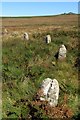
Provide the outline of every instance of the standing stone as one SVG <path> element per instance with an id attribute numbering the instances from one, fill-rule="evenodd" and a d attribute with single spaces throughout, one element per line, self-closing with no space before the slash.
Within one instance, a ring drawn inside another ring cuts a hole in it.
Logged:
<path id="1" fill-rule="evenodd" d="M 51 37 L 52 36 L 48 35 L 46 37 L 46 42 L 48 45 L 51 41 Z"/>
<path id="2" fill-rule="evenodd" d="M 59 91 L 59 85 L 57 80 L 55 79 L 53 79 L 51 83 L 47 94 L 48 100 L 50 104 L 50 105 L 55 107 L 58 103 Z"/>
<path id="3" fill-rule="evenodd" d="M 25 40 L 29 40 L 29 36 L 28 33 L 25 32 L 24 34 L 24 38 Z"/>
<path id="4" fill-rule="evenodd" d="M 59 85 L 57 80 L 55 79 L 46 78 L 43 82 L 41 88 L 43 92 L 43 93 L 40 98 L 41 101 L 48 101 L 49 104 L 54 107 L 58 104 L 59 92 Z"/>
<path id="5" fill-rule="evenodd" d="M 8 32 L 6 28 L 4 30 L 4 34 L 8 34 Z"/>
<path id="6" fill-rule="evenodd" d="M 62 60 L 66 58 L 66 55 L 67 51 L 65 46 L 63 45 L 62 44 L 59 50 L 59 52 L 58 59 L 61 60 Z"/>

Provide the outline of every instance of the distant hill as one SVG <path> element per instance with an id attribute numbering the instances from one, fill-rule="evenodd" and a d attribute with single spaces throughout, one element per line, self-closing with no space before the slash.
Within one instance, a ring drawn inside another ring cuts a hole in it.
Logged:
<path id="1" fill-rule="evenodd" d="M 70 12 L 68 13 L 64 13 L 62 14 L 69 15 L 75 15 L 77 13 Z"/>
<path id="2" fill-rule="evenodd" d="M 28 15 L 24 16 L 3 16 L 1 17 L 0 15 L 0 18 L 27 18 L 40 17 L 52 17 L 62 15 L 76 15 L 76 13 L 70 12 L 69 13 L 65 13 L 53 15 L 47 15 L 35 16 L 26 16 Z"/>

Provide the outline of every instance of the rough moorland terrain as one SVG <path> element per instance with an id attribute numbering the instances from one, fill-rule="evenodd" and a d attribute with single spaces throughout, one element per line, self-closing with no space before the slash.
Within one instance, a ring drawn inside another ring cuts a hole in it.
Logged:
<path id="1" fill-rule="evenodd" d="M 76 118 L 77 120 L 80 115 L 79 110 L 79 94 L 78 67 L 79 60 L 78 55 L 79 55 L 78 46 L 78 38 L 80 33 L 78 31 L 78 16 L 76 15 L 58 15 L 60 16 L 44 17 L 20 18 L 3 18 L 2 20 L 3 26 L 2 24 L 3 30 L 3 34 L 2 38 L 3 44 L 2 54 L 3 52 L 2 59 L 2 72 L 3 78 L 2 83 L 2 101 L 3 118 L 7 118 L 28 119 L 33 119 L 31 120 L 41 119 L 58 118 L 63 118 L 63 119 L 67 118 L 75 120 Z M 59 82 L 60 88 L 59 100 L 58 104 L 55 108 L 51 108 L 48 104 L 46 100 L 46 102 L 41 102 L 37 100 L 37 96 L 41 84 L 44 79 L 49 77 L 49 78 L 55 79 L 54 78 Z M 67 49 L 67 56 L 65 61 L 62 62 L 58 61 L 57 63 L 54 56 L 61 44 L 65 45 Z M 45 38 L 46 34 L 50 34 L 53 41 L 49 44 L 45 44 Z M 23 40 L 23 34 L 24 32 L 28 32 L 30 37 L 29 41 L 27 41 Z M 8 31 L 8 34 L 4 34 L 4 31 L 5 27 Z"/>

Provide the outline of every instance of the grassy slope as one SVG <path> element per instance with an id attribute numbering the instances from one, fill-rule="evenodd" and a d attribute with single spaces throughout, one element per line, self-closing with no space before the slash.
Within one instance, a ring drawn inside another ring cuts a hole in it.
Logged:
<path id="1" fill-rule="evenodd" d="M 20 38 L 9 38 L 9 40 L 8 41 L 4 40 L 3 45 L 3 118 L 28 118 L 28 114 L 30 114 L 31 113 L 29 105 L 33 101 L 35 93 L 36 93 L 43 79 L 47 77 L 53 78 L 57 79 L 60 85 L 60 91 L 59 104 L 57 105 L 64 105 L 64 97 L 67 96 L 66 101 L 67 106 L 73 111 L 73 115 L 79 114 L 78 113 L 78 79 L 77 68 L 74 67 L 78 52 L 77 47 L 78 43 L 77 42 L 77 36 L 78 38 L 77 32 L 70 31 L 70 32 L 61 31 L 55 30 L 54 32 L 52 31 L 46 31 L 45 33 L 33 34 L 29 41 L 24 41 Z M 52 63 L 52 62 L 56 62 L 54 56 L 57 51 L 59 47 L 63 42 L 67 47 L 67 57 L 66 61 L 56 63 L 54 67 Z M 45 46 L 44 37 L 47 33 L 51 34 L 52 38 L 52 42 L 48 45 L 46 45 Z M 45 115 L 40 108 L 35 108 L 41 112 L 36 114 L 39 117 L 48 117 L 48 115 Z M 42 112 L 42 116 L 39 115 L 41 115 L 40 113 Z M 56 116 L 59 117 L 59 116 L 60 115 Z"/>

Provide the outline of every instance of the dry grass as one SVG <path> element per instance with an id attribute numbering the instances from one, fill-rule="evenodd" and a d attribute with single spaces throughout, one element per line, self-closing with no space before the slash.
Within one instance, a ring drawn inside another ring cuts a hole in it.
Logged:
<path id="1" fill-rule="evenodd" d="M 10 31 L 18 31 L 22 32 L 20 31 L 34 32 L 35 29 L 35 33 L 37 31 L 43 31 L 51 29 L 53 29 L 53 30 L 58 28 L 60 29 L 64 29 L 64 26 L 66 30 L 70 29 L 71 25 L 73 27 L 77 26 L 78 22 L 78 15 L 57 15 L 59 16 L 44 17 L 40 17 L 24 18 L 2 18 L 2 24 L 3 28 L 7 28 L 8 30 L 8 31 L 12 32 Z"/>

